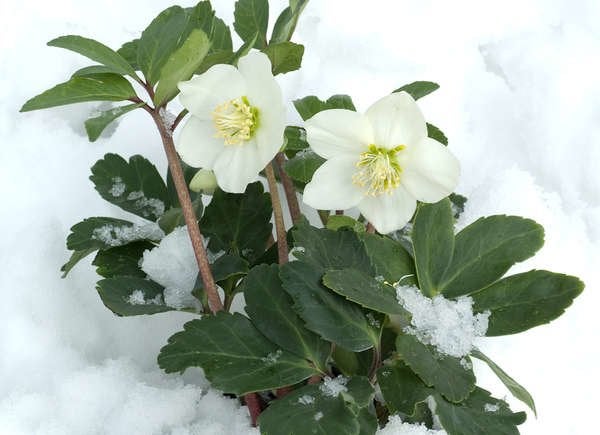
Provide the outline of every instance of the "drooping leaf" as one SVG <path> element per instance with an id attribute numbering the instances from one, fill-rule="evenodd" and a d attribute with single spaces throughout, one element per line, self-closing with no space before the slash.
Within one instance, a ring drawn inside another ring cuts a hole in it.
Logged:
<path id="1" fill-rule="evenodd" d="M 261 49 L 267 47 L 267 30 L 269 14 L 269 7 L 268 0 L 239 0 L 235 3 L 234 18 L 234 28 L 237 33 L 244 42 L 251 40 L 257 34 L 257 38 L 253 46 L 254 48 Z"/>
<path id="2" fill-rule="evenodd" d="M 378 331 L 371 326 L 361 309 L 356 305 L 326 289 L 321 283 L 323 271 L 320 267 L 300 261 L 285 264 L 281 269 L 280 274 L 284 288 L 294 301 L 294 309 L 304 321 L 308 329 L 318 334 L 325 339 L 350 350 L 358 352 L 371 348 L 378 343 L 379 336 Z"/>
<path id="3" fill-rule="evenodd" d="M 303 322 L 292 308 L 293 301 L 283 288 L 279 275 L 279 265 L 260 265 L 252 268 L 242 284 L 246 303 L 245 309 L 255 327 L 275 344 L 286 350 L 311 361 L 322 371 L 327 371 L 325 363 L 330 351 L 331 345 L 312 332 L 306 329 Z"/>
<path id="4" fill-rule="evenodd" d="M 147 241 L 137 241 L 121 246 L 99 251 L 93 260 L 92 265 L 96 266 L 96 271 L 101 277 L 110 278 L 120 276 L 138 277 L 143 278 L 147 275 L 141 269 L 139 264 L 144 252 L 155 247 L 155 245 Z"/>
<path id="5" fill-rule="evenodd" d="M 289 177 L 298 182 L 305 184 L 311 181 L 315 171 L 325 162 L 325 159 L 318 155 L 310 149 L 306 149 L 297 153 L 290 159 L 286 161 L 284 168 Z"/>
<path id="6" fill-rule="evenodd" d="M 433 348 L 420 342 L 417 338 L 411 335 L 399 335 L 396 340 L 397 351 L 406 364 L 421 378 L 426 385 L 434 388 L 447 399 L 453 402 L 460 402 L 467 398 L 475 386 L 475 376 L 469 362 L 468 357 L 464 357 L 464 363 L 458 358 L 446 355 L 437 354 Z"/>
<path id="7" fill-rule="evenodd" d="M 447 198 L 437 203 L 431 204 L 421 204 L 416 213 L 412 233 L 412 240 L 416 270 L 420 289 L 425 295 L 432 296 L 440 293 L 442 281 L 445 272 L 452 260 L 454 248 L 454 220 L 450 202 Z"/>
<path id="8" fill-rule="evenodd" d="M 439 289 L 447 297 L 454 297 L 472 293 L 492 283 L 503 276 L 515 263 L 523 261 L 531 257 L 542 247 L 544 240 L 544 229 L 533 220 L 515 216 L 496 215 L 479 219 L 459 232 L 456 236 L 453 257 L 439 285 Z"/>
<path id="9" fill-rule="evenodd" d="M 96 189 L 104 199 L 121 208 L 151 221 L 155 221 L 162 216 L 170 204 L 165 183 L 155 166 L 147 159 L 139 155 L 132 156 L 128 162 L 117 154 L 106 154 L 103 159 L 99 160 L 92 168 L 90 179 L 94 184 Z"/>
<path id="10" fill-rule="evenodd" d="M 421 98 L 435 91 L 440 87 L 437 83 L 426 81 L 416 81 L 409 84 L 403 86 L 393 91 L 394 93 L 403 91 L 408 93 L 416 100 Z"/>
<path id="11" fill-rule="evenodd" d="M 433 139 L 447 146 L 448 144 L 448 139 L 444 133 L 436 126 L 430 123 L 426 123 L 427 129 L 427 133 L 428 137 Z"/>
<path id="12" fill-rule="evenodd" d="M 350 96 L 344 95 L 335 95 L 324 101 L 320 100 L 317 96 L 309 96 L 293 101 L 294 106 L 301 117 L 305 121 L 321 111 L 331 109 L 343 109 L 355 111 L 356 109 Z"/>
<path id="13" fill-rule="evenodd" d="M 96 248 L 89 248 L 87 249 L 79 250 L 75 250 L 72 254 L 68 261 L 63 265 L 62 265 L 60 270 L 64 274 L 60 277 L 65 278 L 68 274 L 78 262 L 85 258 L 92 253 L 96 251 Z"/>
<path id="14" fill-rule="evenodd" d="M 276 21 L 271 35 L 270 44 L 278 43 L 290 40 L 292 36 L 301 13 L 308 3 L 308 0 L 289 0 L 289 6 L 284 9 L 279 16 Z"/>
<path id="15" fill-rule="evenodd" d="M 264 53 L 268 56 L 271 62 L 273 75 L 276 75 L 300 69 L 304 52 L 304 46 L 302 45 L 290 42 L 281 42 L 274 44 L 270 44 L 264 49 Z"/>
<path id="16" fill-rule="evenodd" d="M 416 275 L 414 262 L 411 256 L 400 243 L 388 237 L 375 234 L 365 233 L 362 238 L 366 251 L 377 276 L 382 276 L 388 283 L 396 283 L 401 281 L 403 285 L 414 285 L 416 282 Z"/>
<path id="17" fill-rule="evenodd" d="M 199 320 L 193 320 L 184 325 L 184 330 L 170 337 L 167 345 L 162 348 L 158 357 L 159 366 L 168 373 L 181 372 L 190 367 L 197 366 L 202 367 L 207 378 L 214 387 L 228 393 L 242 395 L 249 392 L 269 390 L 295 384 L 317 373 L 307 361 L 279 348 L 264 337 L 247 318 L 237 313 L 231 314 L 222 311 L 213 316 L 206 316 Z"/>
<path id="18" fill-rule="evenodd" d="M 163 295 L 164 288 L 153 281 L 137 277 L 133 277 L 117 276 L 119 277 L 108 278 L 98 281 L 97 286 L 97 290 L 105 306 L 119 316 L 130 316 L 152 314 L 174 310 L 175 309 L 164 304 Z"/>
<path id="19" fill-rule="evenodd" d="M 267 240 L 271 234 L 272 226 L 270 222 L 272 211 L 269 195 L 265 193 L 261 183 L 257 182 L 248 185 L 245 194 L 233 194 L 218 190 L 214 194 L 211 203 L 207 206 L 201 221 L 201 226 L 203 233 L 210 237 L 210 249 L 216 252 L 223 250 L 239 254 L 251 262 L 259 257 L 266 249 Z"/>
<path id="20" fill-rule="evenodd" d="M 116 119 L 121 116 L 144 105 L 144 103 L 136 103 L 124 106 L 123 106 L 100 112 L 98 115 L 88 119 L 84 123 L 86 132 L 90 141 L 93 142 L 98 139 L 106 127 Z"/>
<path id="21" fill-rule="evenodd" d="M 563 314 L 565 310 L 583 290 L 584 286 L 583 282 L 576 277 L 551 272 L 543 270 L 534 270 L 518 274 L 507 277 L 472 295 L 473 301 L 473 309 L 478 312 L 490 311 L 489 326 L 486 335 L 491 336 L 496 336 L 513 334 L 527 330 L 533 327 L 547 323 Z"/>
<path id="22" fill-rule="evenodd" d="M 120 75 L 109 73 L 81 76 L 76 76 L 67 81 L 56 86 L 32 98 L 25 103 L 19 111 L 23 112 L 70 104 L 93 101 L 122 101 L 127 100 L 136 96 L 134 89 L 128 81 Z"/>
<path id="23" fill-rule="evenodd" d="M 400 412 L 409 416 L 415 413 L 417 404 L 426 400 L 428 396 L 434 394 L 435 390 L 426 386 L 420 378 L 405 364 L 401 361 L 397 361 L 392 364 L 381 367 L 377 372 L 377 379 L 387 407 L 391 414 Z"/>
<path id="24" fill-rule="evenodd" d="M 132 66 L 121 55 L 105 45 L 95 40 L 75 35 L 62 36 L 51 41 L 46 45 L 67 49 L 76 52 L 109 68 L 111 72 L 121 75 L 128 75 L 137 80 L 137 76 Z"/>
<path id="25" fill-rule="evenodd" d="M 481 360 L 486 363 L 512 394 L 516 398 L 524 403 L 537 415 L 535 404 L 532 396 L 524 387 L 517 382 L 496 364 L 478 349 L 474 349 L 471 353 L 471 356 Z"/>

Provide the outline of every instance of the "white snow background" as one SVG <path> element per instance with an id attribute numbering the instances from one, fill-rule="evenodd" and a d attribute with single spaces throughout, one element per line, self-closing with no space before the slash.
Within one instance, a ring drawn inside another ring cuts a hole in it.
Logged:
<path id="1" fill-rule="evenodd" d="M 586 434 L 596 432 L 599 354 L 598 345 L 600 206 L 600 5 L 596 0 L 474 2 L 470 1 L 388 1 L 312 0 L 300 21 L 295 40 L 306 45 L 303 70 L 279 77 L 288 100 L 314 93 L 324 98 L 336 93 L 351 93 L 359 110 L 403 84 L 419 79 L 439 82 L 442 88 L 420 102 L 427 119 L 447 133 L 451 148 L 463 164 L 459 192 L 469 197 L 468 207 L 458 225 L 462 227 L 482 215 L 509 213 L 534 218 L 546 227 L 546 245 L 534 259 L 515 267 L 513 271 L 542 268 L 581 276 L 588 287 L 560 320 L 519 335 L 481 340 L 481 349 L 532 392 L 540 412 L 537 421 L 532 414 L 521 428 L 522 434 Z M 82 124 L 95 104 L 83 104 L 23 114 L 17 112 L 26 99 L 68 78 L 75 69 L 90 64 L 84 57 L 44 44 L 65 33 L 92 37 L 114 48 L 135 37 L 159 11 L 171 5 L 169 1 L 143 0 L 82 2 L 74 0 L 2 0 L 0 10 L 0 232 L 0 434 L 176 434 L 257 434 L 249 427 L 246 410 L 210 389 L 197 370 L 189 370 L 184 377 L 164 375 L 155 365 L 160 346 L 192 316 L 174 313 L 132 318 L 117 318 L 104 307 L 93 287 L 97 276 L 87 260 L 78 266 L 65 281 L 60 278 L 59 267 L 69 258 L 64 243 L 71 225 L 88 216 L 127 216 L 98 196 L 88 178 L 92 164 L 109 151 L 129 156 L 138 152 L 152 159 L 163 172 L 166 168 L 159 137 L 145 111 L 126 114 L 112 137 L 88 144 Z M 500 397 L 509 394 L 485 366 L 476 365 L 479 382 Z M 232 23 L 233 0 L 212 1 L 219 16 Z M 272 1 L 271 24 L 285 1 Z M 526 408 L 509 397 L 514 410 Z M 289 121 L 298 122 L 290 103 Z"/>

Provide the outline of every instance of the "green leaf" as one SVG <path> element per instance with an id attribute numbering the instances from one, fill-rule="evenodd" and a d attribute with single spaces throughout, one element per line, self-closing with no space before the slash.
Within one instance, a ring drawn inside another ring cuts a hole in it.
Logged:
<path id="1" fill-rule="evenodd" d="M 464 367 L 460 359 L 450 356 L 437 354 L 431 346 L 425 345 L 412 335 L 399 335 L 396 340 L 396 345 L 399 355 L 412 370 L 423 380 L 426 385 L 434 388 L 447 399 L 453 402 L 460 402 L 466 399 L 475 387 L 475 376 L 471 368 L 467 368 L 469 362 L 468 357 L 464 357 Z"/>
<path id="2" fill-rule="evenodd" d="M 167 181 L 167 189 L 170 203 L 174 207 L 180 207 L 179 197 L 173 180 L 171 174 L 170 170 L 168 170 L 166 179 Z M 195 168 L 188 165 L 179 158 L 179 162 L 181 166 L 187 186 L 189 186 L 191 181 L 198 171 L 198 168 Z M 201 194 L 196 192 L 190 191 L 188 187 L 188 189 L 192 201 L 194 204 L 197 200 L 201 200 Z M 200 217 L 201 213 L 196 216 Z"/>
<path id="3" fill-rule="evenodd" d="M 264 337 L 247 318 L 237 313 L 233 314 L 220 312 L 213 316 L 206 316 L 199 320 L 194 320 L 185 324 L 183 330 L 170 337 L 167 345 L 162 348 L 158 357 L 159 366 L 168 373 L 181 372 L 190 367 L 197 366 L 202 367 L 207 378 L 214 387 L 226 393 L 241 395 L 251 392 L 269 390 L 295 384 L 317 373 L 307 361 L 279 348 Z"/>
<path id="4" fill-rule="evenodd" d="M 121 116 L 144 105 L 144 103 L 139 103 L 118 107 L 100 112 L 100 114 L 85 121 L 84 125 L 89 139 L 92 142 L 96 141 L 100 136 L 106 127 L 116 119 Z"/>
<path id="5" fill-rule="evenodd" d="M 432 396 L 436 406 L 435 411 L 443 428 L 447 431 L 448 435 L 479 435 L 486 433 L 497 435 L 520 435 L 516 426 L 523 423 L 527 417 L 524 412 L 513 413 L 505 402 L 491 396 L 489 392 L 480 388 L 476 388 L 465 402 L 458 404 L 450 403 L 438 395 Z"/>
<path id="6" fill-rule="evenodd" d="M 338 231 L 338 230 L 346 228 L 351 230 L 357 233 L 366 233 L 366 227 L 364 223 L 360 222 L 349 216 L 345 215 L 330 215 L 327 221 L 326 228 L 330 230 Z"/>
<path id="7" fill-rule="evenodd" d="M 321 268 L 304 262 L 295 261 L 282 266 L 280 274 L 284 288 L 294 301 L 294 309 L 304 321 L 308 329 L 318 334 L 325 339 L 350 350 L 358 352 L 368 349 L 378 344 L 379 338 L 378 332 L 370 325 L 361 309 L 356 305 L 337 295 L 332 293 L 321 284 L 323 272 Z"/>
<path id="8" fill-rule="evenodd" d="M 108 67 L 114 73 L 121 75 L 128 75 L 137 80 L 138 79 L 134 69 L 121 55 L 105 45 L 95 40 L 75 35 L 69 35 L 67 36 L 62 36 L 51 41 L 46 45 L 67 49 L 76 52 Z"/>
<path id="9" fill-rule="evenodd" d="M 331 270 L 326 273 L 323 278 L 324 285 L 333 290 L 347 299 L 369 309 L 387 314 L 404 314 L 406 312 L 398 302 L 396 296 L 396 292 L 393 287 L 354 269 L 345 269 L 341 270 Z"/>
<path id="10" fill-rule="evenodd" d="M 349 380 L 345 385 L 347 391 L 342 391 L 341 393 L 347 401 L 352 403 L 360 408 L 368 407 L 372 402 L 375 395 L 375 391 L 368 378 L 364 376 L 356 376 L 349 379 Z"/>
<path id="11" fill-rule="evenodd" d="M 350 405 L 344 399 L 341 394 L 336 396 L 325 394 L 322 388 L 318 385 L 306 385 L 271 403 L 267 409 L 261 414 L 258 420 L 262 435 L 331 435 L 335 434 L 354 435 L 360 435 L 360 424 Z"/>
<path id="12" fill-rule="evenodd" d="M 19 111 L 24 112 L 58 106 L 83 102 L 96 101 L 120 101 L 127 100 L 136 96 L 134 89 L 128 81 L 120 75 L 106 73 L 72 77 L 69 81 L 62 83 L 28 100 Z"/>
<path id="13" fill-rule="evenodd" d="M 278 43 L 288 41 L 291 39 L 301 13 L 308 3 L 308 0 L 289 0 L 289 6 L 284 9 L 277 19 L 274 26 L 271 37 L 270 44 Z"/>
<path id="14" fill-rule="evenodd" d="M 404 91 L 411 95 L 413 99 L 417 100 L 435 91 L 440 87 L 437 83 L 426 81 L 416 81 L 409 84 L 403 86 L 393 91 L 393 93 L 400 92 Z"/>
<path id="15" fill-rule="evenodd" d="M 109 278 L 98 281 L 97 286 L 97 290 L 102 300 L 106 307 L 119 316 L 131 316 L 149 314 L 154 314 L 173 310 L 175 309 L 164 304 L 163 295 L 164 288 L 155 282 L 143 278 L 135 277 L 119 277 Z"/>
<path id="16" fill-rule="evenodd" d="M 269 194 L 265 193 L 261 182 L 249 184 L 244 194 L 233 194 L 217 190 L 213 196 L 211 203 L 207 206 L 201 221 L 201 226 L 204 234 L 210 237 L 210 248 L 214 253 L 223 250 L 238 254 L 247 259 L 251 262 L 259 257 L 266 249 L 266 245 L 272 230 L 272 226 L 270 222 L 272 211 Z"/>
<path id="17" fill-rule="evenodd" d="M 377 276 L 382 276 L 388 283 L 395 283 L 402 281 L 402 285 L 414 285 L 416 282 L 416 275 L 414 262 L 411 256 L 400 243 L 388 237 L 375 234 L 365 233 L 362 237 L 365 248 Z"/>
<path id="18" fill-rule="evenodd" d="M 426 123 L 427 129 L 427 133 L 428 137 L 433 139 L 447 146 L 448 144 L 448 139 L 444 133 L 437 127 L 434 125 L 430 123 Z"/>
<path id="19" fill-rule="evenodd" d="M 135 71 L 141 70 L 137 61 L 138 57 L 138 53 L 139 39 L 134 39 L 134 40 L 124 43 L 121 48 L 117 50 L 117 53 L 125 59 L 131 66 Z"/>
<path id="20" fill-rule="evenodd" d="M 548 323 L 563 314 L 565 310 L 583 290 L 584 286 L 583 282 L 576 277 L 551 272 L 543 270 L 534 270 L 509 276 L 472 295 L 473 301 L 473 310 L 479 312 L 490 311 L 489 326 L 486 335 L 491 336 L 509 335 L 524 331 L 536 326 Z"/>
<path id="21" fill-rule="evenodd" d="M 367 408 L 361 408 L 357 416 L 360 427 L 359 435 L 375 435 L 377 431 L 378 427 L 378 421 L 376 416 Z"/>
<path id="22" fill-rule="evenodd" d="M 360 352 L 355 352 L 344 348 L 340 346 L 334 346 L 332 354 L 333 364 L 344 376 L 355 376 L 357 375 L 368 376 L 370 371 L 373 360 L 373 353 L 372 349 Z"/>
<path id="23" fill-rule="evenodd" d="M 155 105 L 159 106 L 170 100 L 179 92 L 177 86 L 179 82 L 188 80 L 202 63 L 208 53 L 211 43 L 205 33 L 199 29 L 194 29 L 180 47 L 171 54 L 162 69 L 159 81 L 154 98 Z"/>
<path id="24" fill-rule="evenodd" d="M 321 157 L 309 149 L 306 149 L 297 153 L 295 156 L 285 162 L 284 168 L 286 173 L 294 180 L 304 184 L 311 181 L 315 171 L 325 162 L 325 159 Z"/>
<path id="25" fill-rule="evenodd" d="M 472 293 L 492 283 L 503 276 L 515 263 L 523 261 L 534 255 L 542 246 L 544 242 L 544 228 L 532 220 L 516 216 L 495 215 L 479 219 L 459 232 L 456 236 L 453 258 L 439 286 L 439 290 L 443 292 L 446 297 L 454 297 Z"/>
<path id="26" fill-rule="evenodd" d="M 293 101 L 294 106 L 301 117 L 305 121 L 321 111 L 331 109 L 343 109 L 357 111 L 350 96 L 344 95 L 335 95 L 324 101 L 320 100 L 317 96 L 309 96 Z"/>
<path id="27" fill-rule="evenodd" d="M 266 37 L 269 14 L 269 7 L 268 0 L 239 0 L 235 3 L 234 16 L 234 28 L 237 33 L 244 42 L 251 40 L 257 34 L 257 38 L 253 46 L 254 48 L 261 49 L 267 47 L 267 41 Z"/>
<path id="28" fill-rule="evenodd" d="M 330 352 L 331 345 L 323 340 L 317 335 L 306 329 L 303 322 L 292 308 L 293 301 L 283 288 L 279 274 L 279 265 L 260 265 L 252 268 L 242 284 L 246 303 L 245 309 L 255 327 L 270 340 L 282 348 L 308 360 L 314 363 L 321 371 L 326 372 L 326 361 Z"/>
<path id="29" fill-rule="evenodd" d="M 231 52 L 233 48 L 231 34 L 230 30 L 223 20 L 215 16 L 213 19 L 212 31 L 210 35 L 211 46 L 210 51 L 214 53 L 218 51 L 227 51 Z"/>
<path id="30" fill-rule="evenodd" d="M 92 217 L 74 225 L 67 239 L 67 249 L 75 251 L 82 251 L 104 249 L 108 249 L 115 246 L 120 246 L 134 240 L 127 240 L 129 237 L 119 237 L 124 234 L 131 235 L 131 239 L 135 238 L 134 226 L 132 222 L 110 217 Z"/>
<path id="31" fill-rule="evenodd" d="M 98 74 L 113 73 L 113 70 L 109 67 L 102 65 L 93 65 L 81 68 L 73 73 L 71 77 L 95 75 Z"/>
<path id="32" fill-rule="evenodd" d="M 294 157 L 298 152 L 306 149 L 310 146 L 306 140 L 306 132 L 304 128 L 296 126 L 286 126 L 284 133 L 284 144 L 283 148 L 288 158 Z"/>
<path id="33" fill-rule="evenodd" d="M 416 212 L 412 234 L 412 241 L 417 275 L 420 289 L 426 296 L 434 296 L 442 290 L 442 278 L 452 259 L 455 244 L 453 227 L 454 221 L 450 202 L 447 198 L 437 203 L 431 204 L 421 204 Z"/>
<path id="34" fill-rule="evenodd" d="M 105 200 L 129 212 L 154 222 L 163 215 L 165 210 L 169 205 L 169 200 L 165 183 L 155 166 L 147 159 L 139 155 L 132 156 L 128 162 L 117 154 L 107 154 L 91 168 L 92 172 L 90 179 L 94 184 L 96 189 Z"/>
<path id="35" fill-rule="evenodd" d="M 502 382 L 507 387 L 514 397 L 518 399 L 528 406 L 534 413 L 537 417 L 537 412 L 533 398 L 528 391 L 505 372 L 496 364 L 484 354 L 480 350 L 475 349 L 471 352 L 471 356 L 484 361 Z"/>
<path id="36" fill-rule="evenodd" d="M 94 248 L 89 248 L 87 249 L 74 251 L 71 256 L 67 263 L 64 264 L 60 269 L 63 273 L 61 277 L 65 278 L 75 265 L 80 261 L 85 258 L 90 254 L 97 250 Z"/>
<path id="37" fill-rule="evenodd" d="M 125 276 L 145 278 L 146 274 L 140 268 L 139 264 L 144 252 L 155 247 L 155 245 L 147 241 L 137 241 L 121 246 L 99 251 L 91 264 L 97 267 L 96 271 L 101 277 L 110 278 L 120 276 Z"/>
<path id="38" fill-rule="evenodd" d="M 185 220 L 182 209 L 179 207 L 172 207 L 165 212 L 158 220 L 158 224 L 161 229 L 167 234 L 171 233 L 175 228 L 185 225 Z M 202 216 L 203 209 L 203 205 L 201 195 L 199 195 L 192 201 L 192 205 L 195 211 L 196 217 Z"/>
<path id="39" fill-rule="evenodd" d="M 271 62 L 273 75 L 276 75 L 300 69 L 304 52 L 304 46 L 302 45 L 290 42 L 280 42 L 282 43 L 270 44 L 264 49 L 264 53 L 268 56 Z"/>
<path id="40" fill-rule="evenodd" d="M 466 202 L 467 202 L 467 198 L 464 196 L 459 194 L 453 193 L 449 196 L 450 202 L 451 200 L 452 207 L 454 214 L 454 218 L 457 220 L 464 211 Z"/>
<path id="41" fill-rule="evenodd" d="M 247 274 L 249 271 L 249 265 L 247 261 L 239 256 L 230 254 L 223 254 L 211 264 L 211 268 L 215 281 L 218 282 L 234 277 L 240 277 Z"/>
<path id="42" fill-rule="evenodd" d="M 415 413 L 417 404 L 426 401 L 429 395 L 434 394 L 435 390 L 426 386 L 420 378 L 405 364 L 401 361 L 396 361 L 392 364 L 381 367 L 377 372 L 377 379 L 387 407 L 392 414 L 400 412 L 406 415 L 410 416 Z"/>

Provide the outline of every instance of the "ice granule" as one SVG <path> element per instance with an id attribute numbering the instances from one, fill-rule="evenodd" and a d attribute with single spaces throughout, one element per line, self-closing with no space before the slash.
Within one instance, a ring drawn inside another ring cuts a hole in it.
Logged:
<path id="1" fill-rule="evenodd" d="M 127 200 L 131 201 L 135 201 L 135 206 L 140 209 L 144 217 L 148 217 L 152 215 L 157 216 L 162 216 L 165 211 L 165 204 L 161 200 L 154 198 L 146 198 L 142 191 L 133 191 L 127 195 Z"/>
<path id="2" fill-rule="evenodd" d="M 162 296 L 158 293 L 154 298 L 148 299 L 145 298 L 144 290 L 134 290 L 131 294 L 126 300 L 129 304 L 134 305 L 162 305 L 163 303 Z"/>
<path id="3" fill-rule="evenodd" d="M 303 395 L 298 399 L 298 403 L 302 404 L 303 405 L 309 405 L 313 403 L 314 403 L 315 399 L 313 396 L 309 395 Z"/>
<path id="4" fill-rule="evenodd" d="M 117 176 L 112 178 L 113 185 L 112 185 L 110 190 L 109 191 L 110 194 L 114 197 L 120 197 L 125 192 L 126 188 L 126 186 L 123 181 L 122 178 Z"/>
<path id="5" fill-rule="evenodd" d="M 171 129 L 174 124 L 176 117 L 173 113 L 167 110 L 163 107 L 162 106 L 159 110 L 159 115 L 163 125 L 164 126 L 167 133 L 171 134 Z"/>
<path id="6" fill-rule="evenodd" d="M 405 332 L 416 336 L 422 343 L 432 345 L 442 354 L 461 358 L 469 354 L 472 349 L 476 338 L 484 336 L 488 327 L 489 311 L 475 315 L 472 309 L 473 301 L 471 297 L 461 296 L 456 301 L 447 299 L 440 295 L 430 298 L 426 297 L 414 286 L 397 286 L 396 287 L 398 301 L 404 308 L 412 314 L 411 326 L 405 328 Z"/>
<path id="7" fill-rule="evenodd" d="M 320 390 L 325 396 L 332 397 L 337 397 L 340 393 L 347 392 L 346 384 L 348 381 L 348 379 L 341 375 L 335 378 L 325 377 L 323 382 L 320 386 Z"/>
<path id="8" fill-rule="evenodd" d="M 149 223 L 142 225 L 121 225 L 121 226 L 109 224 L 103 226 L 95 229 L 92 234 L 92 239 L 98 240 L 111 247 L 121 246 L 130 242 L 137 240 L 147 239 L 157 241 L 164 237 L 164 233 L 156 223 Z"/>
<path id="9" fill-rule="evenodd" d="M 404 423 L 399 416 L 395 415 L 389 417 L 387 425 L 383 428 L 377 431 L 377 435 L 448 435 L 444 430 L 434 430 L 428 429 L 424 424 L 416 424 Z"/>
<path id="10" fill-rule="evenodd" d="M 282 350 L 280 349 L 273 353 L 269 353 L 266 357 L 261 358 L 261 361 L 267 364 L 268 365 L 272 365 L 276 363 L 281 356 L 282 354 Z"/>
<path id="11" fill-rule="evenodd" d="M 484 407 L 484 411 L 487 412 L 495 413 L 495 412 L 499 411 L 500 407 L 498 404 L 494 404 L 486 403 Z"/>
<path id="12" fill-rule="evenodd" d="M 380 321 L 377 320 L 372 313 L 367 313 L 366 317 L 369 324 L 371 326 L 376 329 L 378 329 L 382 326 L 381 325 Z"/>
<path id="13" fill-rule="evenodd" d="M 313 418 L 314 418 L 315 421 L 319 421 L 323 416 L 324 414 L 320 411 L 316 413 Z"/>

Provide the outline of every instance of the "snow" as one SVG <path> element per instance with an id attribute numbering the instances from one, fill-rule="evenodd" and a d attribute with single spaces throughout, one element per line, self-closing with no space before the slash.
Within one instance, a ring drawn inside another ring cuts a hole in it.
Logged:
<path id="1" fill-rule="evenodd" d="M 92 234 L 92 238 L 101 241 L 109 246 L 121 246 L 132 241 L 146 239 L 157 241 L 164 237 L 164 233 L 156 223 L 149 223 L 148 224 L 136 225 L 124 225 L 120 226 L 109 224 L 103 226 L 95 229 Z"/>
<path id="2" fill-rule="evenodd" d="M 338 377 L 334 378 L 327 376 L 323 379 L 323 383 L 319 387 L 320 391 L 326 396 L 331 397 L 337 397 L 340 393 L 347 392 L 347 387 L 345 386 L 348 381 L 348 379 L 343 376 L 339 375 Z"/>
<path id="3" fill-rule="evenodd" d="M 282 350 L 278 349 L 277 351 L 273 353 L 269 353 L 266 357 L 261 358 L 262 362 L 269 366 L 274 364 L 278 361 L 282 354 Z"/>
<path id="4" fill-rule="evenodd" d="M 149 304 L 158 305 L 162 305 L 163 301 L 162 296 L 159 294 L 152 298 L 146 298 L 143 290 L 134 290 L 131 294 L 127 299 L 127 303 L 134 305 L 151 305 Z"/>
<path id="5" fill-rule="evenodd" d="M 411 314 L 411 326 L 405 328 L 404 332 L 416 336 L 422 343 L 432 345 L 442 354 L 461 358 L 468 355 L 474 347 L 474 343 L 477 338 L 485 336 L 488 326 L 489 311 L 482 313 L 474 314 L 472 308 L 473 302 L 472 298 L 464 296 L 460 297 L 455 300 L 449 300 L 440 295 L 430 298 L 423 295 L 417 287 L 397 285 L 396 289 L 398 302 Z M 469 363 L 465 360 L 461 360 L 461 364 L 466 368 Z"/>
<path id="6" fill-rule="evenodd" d="M 485 412 L 489 412 L 493 413 L 498 411 L 500 408 L 500 406 L 496 404 L 491 404 L 487 403 L 489 404 L 485 404 L 484 409 Z"/>
<path id="7" fill-rule="evenodd" d="M 514 267 L 513 273 L 537 267 L 581 276 L 588 287 L 559 320 L 519 335 L 481 340 L 480 349 L 532 392 L 540 417 L 531 416 L 519 430 L 526 435 L 588 434 L 589 418 L 564 419 L 564 415 L 594 415 L 600 379 L 594 375 L 600 362 L 600 349 L 594 345 L 600 332 L 595 312 L 600 304 L 600 277 L 596 264 L 600 254 L 600 81 L 600 63 L 594 54 L 600 49 L 599 3 L 593 0 L 544 0 L 492 2 L 386 1 L 327 0 L 309 2 L 297 28 L 295 40 L 306 45 L 303 71 L 278 77 L 288 101 L 311 94 L 324 98 L 336 93 L 350 93 L 360 110 L 398 86 L 418 79 L 439 81 L 441 89 L 419 101 L 427 119 L 445 132 L 463 168 L 459 191 L 470 199 L 457 227 L 462 228 L 484 214 L 509 213 L 533 218 L 546 227 L 545 246 L 535 258 Z M 195 316 L 181 312 L 118 319 L 104 307 L 93 287 L 98 277 L 86 259 L 63 281 L 57 269 L 69 258 L 63 242 L 72 225 L 89 216 L 113 216 L 131 220 L 132 216 L 103 201 L 87 180 L 91 166 L 108 152 L 145 155 L 165 174 L 166 162 L 158 135 L 148 115 L 141 109 L 125 115 L 111 138 L 88 144 L 82 122 L 101 104 L 89 103 L 18 115 L 17 110 L 26 99 L 66 79 L 76 69 L 93 63 L 74 53 L 44 45 L 58 35 L 79 34 L 95 38 L 112 47 L 136 37 L 157 13 L 171 3 L 160 0 L 102 1 L 91 11 L 89 3 L 72 0 L 7 0 L 0 3 L 0 15 L 5 17 L 0 35 L 0 195 L 4 200 L 0 221 L 4 233 L 0 247 L 0 285 L 2 329 L 0 333 L 0 373 L 11 376 L 0 376 L 0 429 L 11 435 L 105 434 L 244 435 L 259 433 L 249 427 L 246 409 L 209 388 L 199 371 L 167 376 L 156 367 L 156 355 L 169 336 Z M 486 367 L 474 360 L 475 370 L 482 386 L 501 397 L 508 392 Z M 218 15 L 231 24 L 234 1 L 212 0 Z M 393 421 L 380 433 L 397 435 L 402 423 Z M 514 410 L 526 409 L 520 402 L 507 397 Z M 273 10 L 281 10 L 286 1 L 271 1 Z M 290 106 L 289 122 L 301 122 Z M 560 397 L 578 397 L 577 402 L 565 403 Z M 305 210 L 316 223 L 316 212 Z"/>
<path id="8" fill-rule="evenodd" d="M 135 201 L 135 206 L 140 209 L 142 213 L 145 217 L 153 216 L 163 216 L 165 209 L 165 205 L 161 200 L 154 198 L 146 198 L 144 192 L 140 191 L 133 191 L 128 194 L 127 199 L 131 201 Z"/>
<path id="9" fill-rule="evenodd" d="M 114 177 L 112 180 L 113 184 L 110 189 L 109 192 L 113 197 L 120 197 L 125 192 L 126 188 L 126 186 L 121 177 Z"/>
<path id="10" fill-rule="evenodd" d="M 446 435 L 445 430 L 430 430 L 425 425 L 413 424 L 403 422 L 399 416 L 391 415 L 385 428 L 381 429 L 376 433 L 379 435 Z"/>
<path id="11" fill-rule="evenodd" d="M 302 404 L 303 405 L 309 405 L 313 403 L 315 399 L 313 396 L 309 395 L 303 395 L 298 399 L 298 403 Z"/>

